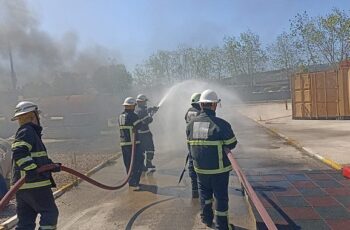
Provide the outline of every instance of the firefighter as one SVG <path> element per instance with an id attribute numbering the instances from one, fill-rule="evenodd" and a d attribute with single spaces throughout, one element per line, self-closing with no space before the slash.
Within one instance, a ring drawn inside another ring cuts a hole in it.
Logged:
<path id="1" fill-rule="evenodd" d="M 12 164 L 12 156 L 11 145 L 7 140 L 0 138 L 0 201 L 7 192 L 8 190 L 8 186 L 7 182 L 10 177 L 10 173 Z"/>
<path id="2" fill-rule="evenodd" d="M 136 133 L 135 148 L 134 165 L 132 171 L 129 181 L 129 187 L 135 187 L 139 186 L 140 177 L 141 177 L 144 158 L 143 154 L 139 146 L 140 141 L 138 139 L 138 134 L 137 132 L 141 126 L 141 122 L 138 117 L 134 111 L 136 106 L 136 102 L 134 98 L 130 97 L 125 99 L 123 104 L 124 108 L 125 108 L 123 112 L 119 117 L 120 139 L 121 139 L 120 144 L 122 149 L 123 157 L 124 164 L 128 173 L 131 161 L 133 138 L 133 133 Z"/>
<path id="3" fill-rule="evenodd" d="M 16 195 L 18 223 L 16 229 L 19 230 L 34 230 L 36 225 L 35 222 L 38 214 L 40 214 L 40 229 L 56 229 L 59 212 L 54 199 L 51 188 L 56 186 L 54 181 L 50 172 L 38 173 L 37 169 L 44 165 L 53 163 L 47 154 L 46 148 L 42 141 L 41 136 L 42 129 L 40 122 L 38 106 L 32 102 L 27 101 L 23 101 L 17 104 L 12 121 L 17 120 L 20 126 L 15 136 L 15 139 L 12 145 L 14 171 L 12 179 L 14 183 L 24 176 L 26 177 L 25 183 L 20 188 Z M 60 172 L 60 164 L 56 164 L 58 166 L 51 171 L 53 172 Z"/>
<path id="4" fill-rule="evenodd" d="M 141 143 L 141 148 L 143 152 L 146 156 L 146 166 L 145 166 L 143 171 L 147 171 L 147 169 L 155 169 L 155 167 L 152 163 L 152 161 L 154 157 L 154 152 L 155 150 L 153 140 L 153 136 L 149 128 L 149 124 L 153 121 L 153 115 L 157 112 L 158 108 L 159 107 L 153 107 L 147 108 L 147 102 L 148 100 L 146 96 L 140 93 L 137 97 L 136 102 L 137 100 L 137 106 L 136 113 L 141 121 L 141 126 L 139 131 L 138 131 Z"/>
<path id="5" fill-rule="evenodd" d="M 195 117 L 199 114 L 201 110 L 198 102 L 200 98 L 201 93 L 194 93 L 191 97 L 191 106 L 186 113 L 185 118 L 186 124 L 187 124 Z M 190 179 L 191 177 L 192 193 L 192 198 L 197 198 L 199 197 L 198 190 L 197 175 L 195 171 L 194 170 L 192 157 L 190 152 L 190 148 L 189 147 L 188 159 L 189 163 L 188 167 L 189 173 Z"/>
<path id="6" fill-rule="evenodd" d="M 199 192 L 201 207 L 201 216 L 202 222 L 208 226 L 211 226 L 215 215 L 215 219 L 216 229 L 223 230 L 232 229 L 233 225 L 229 224 L 228 219 L 228 192 L 229 174 L 232 169 L 230 162 L 226 154 L 227 151 L 235 148 L 237 141 L 230 124 L 221 118 L 216 117 L 215 113 L 217 105 L 220 101 L 216 93 L 211 90 L 205 90 L 200 97 L 199 103 L 202 110 L 200 114 L 191 120 L 187 126 L 186 132 L 191 155 L 192 155 L 195 171 L 198 177 Z M 213 194 L 215 199 L 215 210 L 214 213 L 212 207 L 213 201 Z"/>

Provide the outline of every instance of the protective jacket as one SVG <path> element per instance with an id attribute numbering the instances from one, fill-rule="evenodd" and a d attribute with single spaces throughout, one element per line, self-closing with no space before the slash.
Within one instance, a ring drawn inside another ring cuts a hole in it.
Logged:
<path id="1" fill-rule="evenodd" d="M 43 143 L 41 137 L 42 127 L 38 125 L 31 123 L 26 123 L 19 128 L 16 134 L 15 139 L 12 145 L 14 170 L 13 175 L 13 184 L 17 181 L 27 173 L 32 170 L 36 170 L 42 166 L 47 164 L 51 164 L 52 160 L 48 157 L 45 145 Z M 46 172 L 37 175 L 35 179 L 33 179 L 29 182 L 27 182 L 19 189 L 29 189 L 43 187 L 54 187 L 56 186 L 50 172 Z"/>
<path id="2" fill-rule="evenodd" d="M 124 110 L 124 111 L 119 117 L 120 138 L 120 145 L 123 146 L 131 146 L 132 144 L 132 140 L 133 130 L 135 131 L 136 135 L 136 144 L 140 143 L 137 131 L 141 128 L 141 122 L 136 114 L 133 110 Z"/>
<path id="3" fill-rule="evenodd" d="M 231 150 L 237 145 L 237 141 L 230 124 L 224 120 L 215 116 L 215 111 L 204 109 L 197 117 L 193 118 L 187 126 L 186 132 L 191 154 L 194 162 L 194 166 L 196 173 L 205 174 L 217 174 L 227 172 L 233 169 L 225 152 L 226 148 Z"/>
<path id="4" fill-rule="evenodd" d="M 186 113 L 185 117 L 186 123 L 187 124 L 195 117 L 199 115 L 201 110 L 198 104 L 193 104 L 191 108 L 190 107 Z"/>
<path id="5" fill-rule="evenodd" d="M 10 178 L 12 163 L 12 156 L 11 145 L 7 140 L 0 138 L 0 173 L 3 177 L 8 179 Z"/>
<path id="6" fill-rule="evenodd" d="M 137 132 L 141 133 L 139 134 L 150 133 L 149 124 L 153 122 L 153 119 L 149 112 L 147 108 L 147 106 L 142 106 L 138 105 L 135 111 L 135 112 L 139 118 L 141 122 L 140 130 Z"/>

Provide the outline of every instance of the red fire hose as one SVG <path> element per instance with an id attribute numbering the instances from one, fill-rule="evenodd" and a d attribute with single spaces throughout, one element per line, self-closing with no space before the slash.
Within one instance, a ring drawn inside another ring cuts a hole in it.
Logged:
<path id="1" fill-rule="evenodd" d="M 130 166 L 127 175 L 122 182 L 122 183 L 116 186 L 110 186 L 102 184 L 79 172 L 65 166 L 61 165 L 61 171 L 64 171 L 80 178 L 83 180 L 100 188 L 108 190 L 117 190 L 121 188 L 128 182 L 131 175 L 134 163 L 136 145 L 135 144 L 135 132 L 133 135 L 132 153 Z M 21 179 L 17 181 L 0 201 L 0 210 L 1 212 L 4 208 L 19 189 L 25 182 L 25 177 L 22 177 Z M 40 173 L 52 170 L 58 166 L 57 164 L 49 164 L 43 166 L 38 169 L 38 173 Z"/>
<path id="2" fill-rule="evenodd" d="M 277 228 L 272 219 L 265 208 L 252 187 L 248 181 L 242 170 L 233 156 L 232 152 L 228 149 L 225 149 L 225 151 L 231 163 L 231 164 L 244 188 L 256 208 L 262 219 L 268 229 L 269 230 L 277 230 Z"/>

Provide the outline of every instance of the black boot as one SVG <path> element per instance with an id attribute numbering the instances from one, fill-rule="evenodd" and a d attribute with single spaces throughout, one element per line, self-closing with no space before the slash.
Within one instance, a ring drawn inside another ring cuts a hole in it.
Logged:
<path id="1" fill-rule="evenodd" d="M 142 168 L 142 170 L 143 172 L 147 172 L 148 170 L 148 169 L 143 163 Z"/>
<path id="2" fill-rule="evenodd" d="M 206 225 L 208 227 L 213 227 L 213 217 L 214 217 L 212 212 L 208 213 L 206 214 L 208 215 L 203 215 L 203 213 L 200 214 L 202 223 Z"/>
<path id="3" fill-rule="evenodd" d="M 155 167 L 152 163 L 152 161 L 151 160 L 147 160 L 146 164 L 146 168 L 154 169 Z"/>
<path id="4" fill-rule="evenodd" d="M 211 221 L 206 221 L 202 219 L 202 223 L 206 225 L 206 226 L 210 228 L 213 227 L 213 222 Z"/>

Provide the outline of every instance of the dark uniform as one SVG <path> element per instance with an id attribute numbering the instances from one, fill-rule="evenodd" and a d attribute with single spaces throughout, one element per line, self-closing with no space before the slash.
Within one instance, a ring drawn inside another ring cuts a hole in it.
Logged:
<path id="1" fill-rule="evenodd" d="M 138 186 L 142 172 L 142 168 L 144 159 L 143 153 L 141 151 L 140 145 L 139 136 L 137 132 L 141 125 L 141 123 L 138 117 L 133 110 L 125 110 L 119 117 L 120 139 L 120 144 L 122 149 L 123 157 L 124 164 L 128 173 L 131 161 L 132 149 L 132 140 L 133 132 L 137 133 L 136 134 L 136 138 L 135 155 L 133 170 L 129 180 L 129 186 Z"/>
<path id="2" fill-rule="evenodd" d="M 229 123 L 215 116 L 215 112 L 211 110 L 205 109 L 188 124 L 186 132 L 191 154 L 194 162 L 194 167 L 198 177 L 199 190 L 200 194 L 200 199 L 202 210 L 201 216 L 204 223 L 208 225 L 212 225 L 214 213 L 216 217 L 216 228 L 220 230 L 230 229 L 231 227 L 228 222 L 228 192 L 229 174 L 232 169 L 230 162 L 225 152 L 225 149 L 231 149 L 235 148 L 237 141 Z M 215 198 L 215 211 L 212 210 L 213 194 Z"/>
<path id="3" fill-rule="evenodd" d="M 7 182 L 8 176 L 10 173 L 11 164 L 12 158 L 11 145 L 5 140 L 0 138 L 0 201 L 3 197 L 8 191 L 8 186 Z"/>
<path id="4" fill-rule="evenodd" d="M 198 188 L 197 175 L 194 169 L 192 157 L 190 152 L 190 148 L 188 148 L 189 150 L 188 157 L 189 163 L 188 167 L 189 173 L 190 179 L 191 177 L 192 191 L 192 196 L 195 197 L 197 196 L 198 198 Z M 188 109 L 185 116 L 186 124 L 188 124 L 192 119 L 200 114 L 200 108 L 199 104 L 193 104 L 191 108 Z"/>
<path id="5" fill-rule="evenodd" d="M 16 194 L 18 222 L 16 229 L 19 230 L 28 230 L 35 229 L 35 222 L 38 214 L 40 214 L 40 229 L 56 229 L 59 212 L 55 203 L 51 188 L 52 187 L 56 187 L 50 172 L 41 173 L 41 174 L 36 173 L 37 169 L 44 165 L 52 163 L 47 154 L 46 149 L 41 139 L 41 135 L 42 127 L 32 123 L 28 123 L 21 126 L 17 131 L 14 143 L 12 145 L 14 170 L 13 175 L 13 184 L 19 180 L 22 177 L 26 176 L 26 181 Z"/>
<path id="6" fill-rule="evenodd" d="M 141 122 L 141 125 L 139 131 L 138 131 L 141 144 L 141 146 L 142 152 L 146 154 L 146 167 L 149 168 L 152 166 L 152 161 L 154 157 L 154 152 L 155 150 L 153 140 L 153 136 L 149 128 L 149 124 L 154 121 L 151 115 L 150 116 L 151 112 L 147 109 L 147 106 L 142 106 L 138 105 L 136 110 L 135 111 L 135 112 L 138 116 Z"/>

